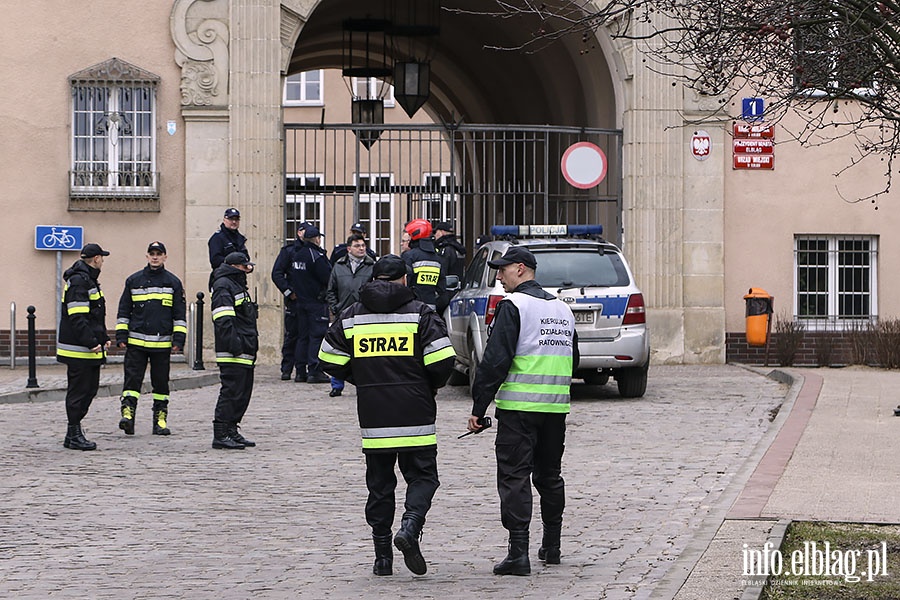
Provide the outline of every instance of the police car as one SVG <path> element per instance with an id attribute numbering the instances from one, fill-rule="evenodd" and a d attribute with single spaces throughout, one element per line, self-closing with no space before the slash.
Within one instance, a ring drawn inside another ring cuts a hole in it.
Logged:
<path id="1" fill-rule="evenodd" d="M 462 287 L 452 299 L 444 314 L 456 356 L 456 371 L 449 383 L 460 385 L 472 382 L 487 341 L 487 332 L 497 304 L 506 294 L 496 278 L 497 271 L 486 264 L 502 255 L 510 245 L 520 245 L 531 251 L 537 260 L 536 280 L 546 291 L 555 295 L 569 305 L 575 317 L 580 359 L 575 376 L 592 385 L 604 385 L 613 376 L 623 397 L 641 397 L 645 394 L 650 357 L 649 330 L 647 326 L 643 296 L 621 251 L 614 245 L 602 239 L 602 225 L 525 225 L 521 226 L 496 226 L 491 229 L 492 239 L 478 248 L 466 271 Z"/>

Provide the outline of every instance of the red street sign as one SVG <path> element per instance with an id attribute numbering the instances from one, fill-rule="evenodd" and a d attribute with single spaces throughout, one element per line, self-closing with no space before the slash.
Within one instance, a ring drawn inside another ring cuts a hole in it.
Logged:
<path id="1" fill-rule="evenodd" d="M 735 154 L 773 154 L 774 150 L 774 141 L 763 139 L 735 139 L 733 142 L 733 150 Z"/>
<path id="2" fill-rule="evenodd" d="M 766 155 L 745 155 L 735 154 L 733 157 L 733 169 L 765 169 L 769 170 L 774 169 L 774 156 L 770 154 Z"/>
<path id="3" fill-rule="evenodd" d="M 774 125 L 765 126 L 763 125 L 753 125 L 734 123 L 733 126 L 733 134 L 735 138 L 763 138 L 770 139 L 774 138 Z"/>

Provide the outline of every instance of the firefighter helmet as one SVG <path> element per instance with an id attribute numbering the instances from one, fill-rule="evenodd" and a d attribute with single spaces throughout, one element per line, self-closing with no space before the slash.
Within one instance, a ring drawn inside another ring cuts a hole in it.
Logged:
<path id="1" fill-rule="evenodd" d="M 410 221 L 404 228 L 406 232 L 410 235 L 410 239 L 413 240 L 425 239 L 431 236 L 432 232 L 432 225 L 428 220 L 421 218 Z"/>

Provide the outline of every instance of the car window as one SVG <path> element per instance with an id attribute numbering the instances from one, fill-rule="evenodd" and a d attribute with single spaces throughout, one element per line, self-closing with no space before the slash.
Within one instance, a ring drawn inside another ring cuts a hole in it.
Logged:
<path id="1" fill-rule="evenodd" d="M 484 271 L 486 262 L 487 248 L 482 248 L 475 256 L 469 266 L 465 274 L 465 288 L 479 288 L 482 284 L 482 278 Z"/>
<path id="2" fill-rule="evenodd" d="M 489 287 L 495 286 L 497 275 L 498 269 L 494 268 L 488 267 L 488 274 L 487 283 Z M 492 252 L 490 259 L 491 261 L 496 260 L 503 255 L 506 249 L 505 247 L 503 251 L 496 249 Z"/>
<path id="3" fill-rule="evenodd" d="M 537 281 L 544 287 L 580 287 L 584 286 L 601 287 L 627 286 L 630 282 L 628 274 L 620 255 L 614 252 L 603 253 L 601 248 L 568 248 L 549 251 L 536 251 L 535 254 L 538 265 L 535 276 Z"/>

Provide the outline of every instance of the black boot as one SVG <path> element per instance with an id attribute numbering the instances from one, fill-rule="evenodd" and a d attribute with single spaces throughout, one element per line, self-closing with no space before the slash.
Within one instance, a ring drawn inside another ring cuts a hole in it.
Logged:
<path id="1" fill-rule="evenodd" d="M 212 446 L 215 449 L 244 449 L 245 445 L 240 443 L 233 438 L 230 433 L 230 424 L 222 422 L 213 422 L 214 430 L 214 436 Z"/>
<path id="2" fill-rule="evenodd" d="M 523 530 L 511 530 L 509 533 L 509 540 L 508 553 L 507 557 L 493 568 L 493 573 L 497 575 L 529 575 L 531 571 L 528 553 L 529 531 L 525 529 Z"/>
<path id="3" fill-rule="evenodd" d="M 168 401 L 160 401 L 156 400 L 153 405 L 153 434 L 167 436 L 171 433 L 167 425 L 168 405 Z"/>
<path id="4" fill-rule="evenodd" d="M 401 521 L 401 527 L 394 539 L 394 544 L 403 554 L 405 563 L 408 569 L 415 574 L 422 575 L 427 572 L 427 566 L 420 550 L 419 540 L 424 522 L 424 517 L 413 514 L 404 514 Z"/>
<path id="5" fill-rule="evenodd" d="M 64 440 L 64 447 L 75 450 L 91 451 L 96 449 L 96 443 L 87 440 L 84 436 L 80 423 L 72 424 L 68 424 L 67 433 Z"/>
<path id="6" fill-rule="evenodd" d="M 545 523 L 543 529 L 543 533 L 542 544 L 538 551 L 538 558 L 548 564 L 560 564 L 560 550 L 561 524 L 549 525 Z"/>
<path id="7" fill-rule="evenodd" d="M 123 396 L 121 399 L 121 419 L 119 422 L 119 428 L 123 430 L 126 435 L 134 435 L 135 419 L 138 397 L 128 396 Z"/>
<path id="8" fill-rule="evenodd" d="M 230 430 L 229 432 L 232 439 L 246 447 L 255 447 L 256 443 L 243 437 L 239 430 L 238 424 L 234 423 L 230 425 Z"/>
<path id="9" fill-rule="evenodd" d="M 387 535 L 379 536 L 373 534 L 373 538 L 375 554 L 375 560 L 373 568 L 374 575 L 383 576 L 392 575 L 392 562 L 393 558 L 392 545 L 392 536 L 389 532 Z"/>

